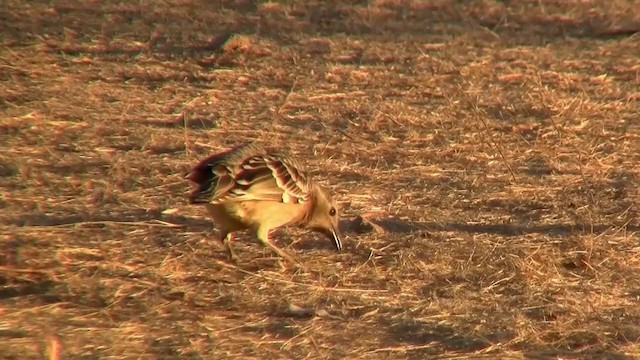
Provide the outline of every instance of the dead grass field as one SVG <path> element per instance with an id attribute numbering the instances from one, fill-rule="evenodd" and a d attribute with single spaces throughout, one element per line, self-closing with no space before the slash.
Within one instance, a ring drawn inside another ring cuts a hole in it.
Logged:
<path id="1" fill-rule="evenodd" d="M 295 0 L 255 4 L 251 1 L 41 1 L 4 0 L 0 5 L 0 358 L 5 359 L 152 359 L 185 358 L 222 359 L 423 359 L 427 358 L 546 359 L 631 359 L 640 357 L 640 2 L 636 1 L 518 1 L 386 0 L 325 2 Z M 235 246 L 242 261 L 231 264 L 213 238 L 213 227 L 202 208 L 187 205 L 188 184 L 181 178 L 193 163 L 209 154 L 249 140 L 285 149 L 305 159 L 317 179 L 333 188 L 344 211 L 345 251 L 338 255 L 327 239 L 294 229 L 277 231 L 277 244 L 295 254 L 302 268 L 281 268 L 268 251 L 244 234 Z M 353 219 L 362 214 L 377 227 L 357 227 Z"/>

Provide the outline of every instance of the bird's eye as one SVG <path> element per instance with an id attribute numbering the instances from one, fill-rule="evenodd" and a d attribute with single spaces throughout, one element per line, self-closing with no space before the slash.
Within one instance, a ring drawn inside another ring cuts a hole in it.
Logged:
<path id="1" fill-rule="evenodd" d="M 336 214 L 336 209 L 332 207 L 329 211 L 329 215 L 331 216 L 335 216 Z"/>

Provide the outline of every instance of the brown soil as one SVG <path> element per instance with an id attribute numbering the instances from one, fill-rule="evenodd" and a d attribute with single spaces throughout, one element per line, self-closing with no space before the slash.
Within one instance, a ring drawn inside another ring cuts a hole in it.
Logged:
<path id="1" fill-rule="evenodd" d="M 630 359 L 640 357 L 640 4 L 636 1 L 466 1 L 441 0 L 301 1 L 82 1 L 4 0 L 0 10 L 0 359 L 163 359 L 167 358 L 244 359 L 400 359 L 453 358 Z M 249 140 L 286 150 L 305 160 L 317 180 L 332 188 L 342 207 L 346 250 L 338 255 L 326 238 L 292 228 L 275 232 L 276 244 L 293 254 L 302 267 L 282 266 L 247 233 L 235 245 L 241 262 L 230 263 L 214 238 L 214 228 L 202 208 L 186 204 L 190 186 L 181 176 L 202 157 Z"/>

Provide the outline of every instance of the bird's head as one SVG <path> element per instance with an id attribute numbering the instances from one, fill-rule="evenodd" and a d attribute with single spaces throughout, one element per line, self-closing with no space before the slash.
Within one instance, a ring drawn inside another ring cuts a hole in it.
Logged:
<path id="1" fill-rule="evenodd" d="M 313 230 L 324 234 L 330 238 L 338 251 L 342 251 L 341 234 L 339 228 L 339 209 L 336 203 L 327 190 L 315 184 L 312 194 L 312 197 L 309 212 L 305 226 Z"/>

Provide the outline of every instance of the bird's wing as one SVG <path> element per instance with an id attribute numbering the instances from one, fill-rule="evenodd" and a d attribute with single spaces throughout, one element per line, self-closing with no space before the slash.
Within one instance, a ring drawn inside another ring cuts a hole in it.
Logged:
<path id="1" fill-rule="evenodd" d="M 259 146 L 253 145 L 246 145 L 235 148 L 223 153 L 214 155 L 200 162 L 186 177 L 198 185 L 191 194 L 190 199 L 192 203 L 217 203 L 254 200 L 265 201 L 275 201 L 287 203 L 302 203 L 308 200 L 310 193 L 310 178 L 303 165 L 283 154 L 269 153 Z"/>
<path id="2" fill-rule="evenodd" d="M 264 201 L 274 201 L 286 203 L 302 203 L 308 200 L 310 193 L 310 184 L 309 175 L 301 164 L 285 155 L 270 153 L 272 154 L 256 155 L 248 158 L 239 165 L 233 175 L 233 183 L 217 196 L 213 198 L 213 202 L 247 201 L 251 200 Z"/>
<path id="3" fill-rule="evenodd" d="M 193 182 L 196 186 L 191 193 L 189 198 L 191 203 L 209 203 L 213 200 L 222 196 L 234 186 L 235 182 L 234 177 L 243 161 L 248 158 L 266 152 L 263 148 L 257 145 L 251 144 L 244 144 L 236 147 L 224 152 L 212 155 L 204 159 L 191 169 L 185 178 Z"/>

